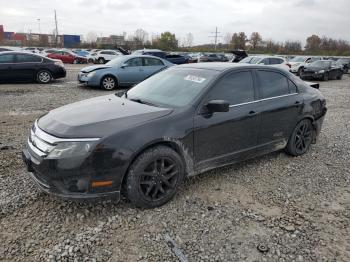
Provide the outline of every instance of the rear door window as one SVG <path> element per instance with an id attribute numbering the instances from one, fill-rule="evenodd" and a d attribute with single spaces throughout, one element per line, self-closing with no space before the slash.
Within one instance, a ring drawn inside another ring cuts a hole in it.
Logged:
<path id="1" fill-rule="evenodd" d="M 270 58 L 269 61 L 270 59 L 270 64 L 282 64 L 283 62 L 283 60 L 279 58 Z"/>
<path id="2" fill-rule="evenodd" d="M 16 57 L 16 62 L 19 63 L 37 63 L 42 61 L 42 58 L 37 56 L 31 55 L 21 54 L 17 54 Z"/>
<path id="3" fill-rule="evenodd" d="M 129 60 L 124 63 L 129 67 L 135 67 L 142 66 L 142 58 L 133 58 Z"/>
<path id="4" fill-rule="evenodd" d="M 211 91 L 209 97 L 208 101 L 213 100 L 224 100 L 228 101 L 230 105 L 235 105 L 244 103 L 254 101 L 254 91 L 253 80 L 252 75 L 250 71 L 243 71 L 239 72 L 235 72 L 223 77 L 218 82 Z"/>
<path id="5" fill-rule="evenodd" d="M 277 72 L 271 71 L 262 70 L 258 70 L 257 72 L 257 76 L 260 90 L 261 96 L 262 99 L 274 97 L 289 94 L 289 92 L 288 79 L 283 75 Z"/>
<path id="6" fill-rule="evenodd" d="M 164 65 L 162 61 L 158 59 L 154 58 L 144 58 L 144 66 L 162 66 Z"/>

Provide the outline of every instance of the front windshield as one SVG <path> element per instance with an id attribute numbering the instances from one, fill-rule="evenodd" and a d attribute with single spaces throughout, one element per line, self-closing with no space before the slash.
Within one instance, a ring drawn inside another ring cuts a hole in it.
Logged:
<path id="1" fill-rule="evenodd" d="M 125 58 L 126 57 L 120 56 L 122 57 L 118 57 L 113 59 L 107 63 L 106 64 L 106 65 L 111 66 L 115 66 L 120 64 Z"/>
<path id="2" fill-rule="evenodd" d="M 288 62 L 303 62 L 307 59 L 304 57 L 303 57 L 297 56 L 299 57 L 295 57 Z"/>
<path id="3" fill-rule="evenodd" d="M 317 60 L 319 61 L 315 61 L 309 64 L 311 65 L 308 66 L 318 67 L 322 67 L 329 66 L 330 62 L 331 61 L 325 61 Z"/>
<path id="4" fill-rule="evenodd" d="M 164 107 L 181 107 L 189 104 L 207 87 L 209 82 L 219 74 L 219 72 L 213 70 L 209 70 L 190 68 L 172 68 L 155 75 L 138 84 L 127 92 L 127 99 L 134 100 L 139 100 L 159 106 Z"/>

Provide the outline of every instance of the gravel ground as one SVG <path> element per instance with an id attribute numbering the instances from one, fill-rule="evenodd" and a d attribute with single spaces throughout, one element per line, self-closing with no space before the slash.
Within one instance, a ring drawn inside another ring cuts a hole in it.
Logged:
<path id="1" fill-rule="evenodd" d="M 78 86 L 75 79 L 80 65 L 68 66 L 68 77 L 48 85 L 26 84 L 0 84 L 0 260 L 11 261 L 178 261 L 181 255 L 189 261 L 350 261 L 350 77 L 345 75 L 342 81 L 321 82 L 321 90 L 327 98 L 328 111 L 319 140 L 306 155 L 294 158 L 279 152 L 231 166 L 214 170 L 188 180 L 172 202 L 162 207 L 151 210 L 134 209 L 126 200 L 118 204 L 112 201 L 89 203 L 72 202 L 59 200 L 40 192 L 29 178 L 22 162 L 20 153 L 34 119 L 52 109 L 68 103 L 109 93 L 101 90 Z"/>

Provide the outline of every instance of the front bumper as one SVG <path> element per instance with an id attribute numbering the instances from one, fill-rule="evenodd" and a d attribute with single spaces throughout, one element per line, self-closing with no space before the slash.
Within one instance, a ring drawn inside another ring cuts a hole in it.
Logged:
<path id="1" fill-rule="evenodd" d="M 79 83 L 84 84 L 88 86 L 99 86 L 100 84 L 97 78 L 93 76 L 94 77 L 88 77 L 88 73 L 79 72 L 77 78 Z"/>
<path id="2" fill-rule="evenodd" d="M 22 152 L 22 157 L 31 177 L 42 191 L 56 196 L 62 198 L 75 200 L 109 198 L 119 201 L 120 197 L 121 181 L 121 176 L 115 169 L 108 167 L 104 167 L 101 163 L 101 158 L 106 158 L 104 152 L 97 153 L 96 159 L 89 157 L 88 158 L 80 157 L 61 159 L 48 159 L 44 153 L 37 146 L 40 141 L 34 143 L 29 138 L 25 148 Z M 93 187 L 93 181 L 113 181 L 110 185 L 101 187 Z M 42 139 L 40 143 L 46 143 Z"/>
<path id="3" fill-rule="evenodd" d="M 324 73 L 313 72 L 303 71 L 301 74 L 301 78 L 306 79 L 322 79 L 324 77 Z"/>
<path id="4" fill-rule="evenodd" d="M 55 79 L 62 78 L 66 77 L 66 69 L 64 67 L 60 67 L 60 68 L 54 71 L 53 74 L 53 78 Z"/>

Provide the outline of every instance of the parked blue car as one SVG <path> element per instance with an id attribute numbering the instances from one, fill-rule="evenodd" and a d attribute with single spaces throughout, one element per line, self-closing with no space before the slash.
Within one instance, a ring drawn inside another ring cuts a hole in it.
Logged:
<path id="1" fill-rule="evenodd" d="M 89 56 L 89 52 L 82 50 L 74 50 L 73 52 L 79 56 L 86 57 L 88 54 Z"/>
<path id="2" fill-rule="evenodd" d="M 112 90 L 118 87 L 134 85 L 142 81 L 150 76 L 171 66 L 173 66 L 173 64 L 167 61 L 158 57 L 141 55 L 126 55 L 114 59 L 104 65 L 89 66 L 82 69 L 78 74 L 78 81 L 89 86 L 95 86 L 107 90 Z"/>

